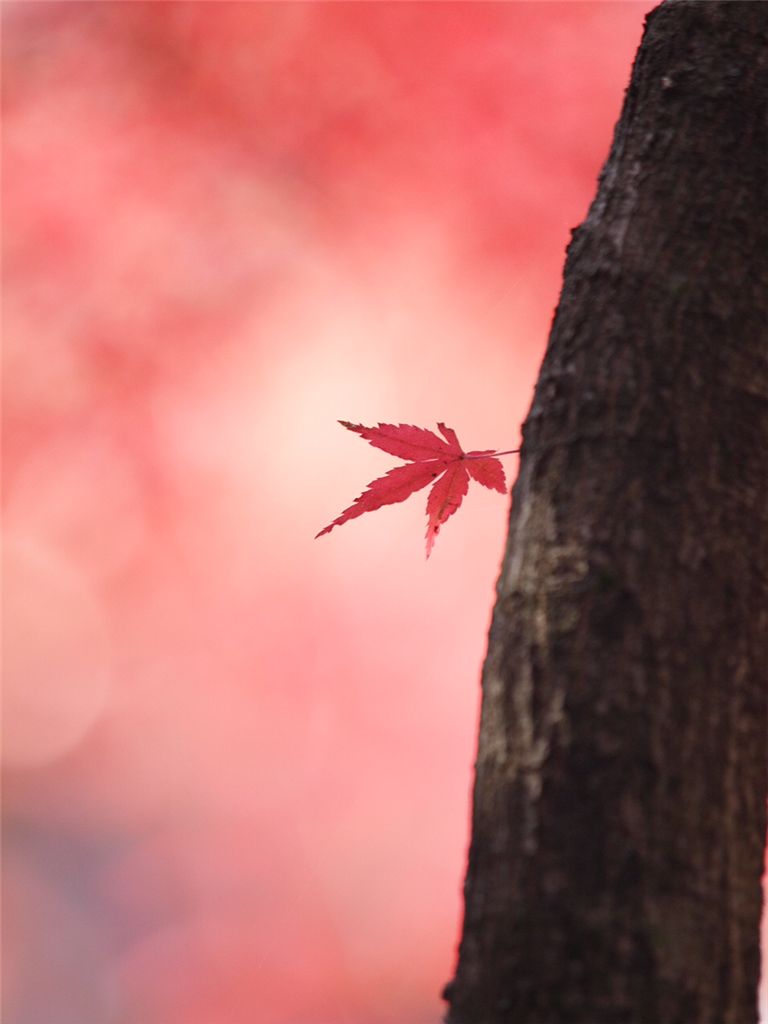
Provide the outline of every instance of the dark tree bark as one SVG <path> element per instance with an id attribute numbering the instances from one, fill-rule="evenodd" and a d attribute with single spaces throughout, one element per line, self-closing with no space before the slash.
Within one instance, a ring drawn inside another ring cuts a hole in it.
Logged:
<path id="1" fill-rule="evenodd" d="M 768 274 L 766 97 L 768 93 L 768 5 L 670 0 L 650 14 L 612 147 L 592 208 L 569 245 L 562 292 L 534 400 L 524 428 L 522 454 L 485 667 L 463 932 L 455 980 L 446 989 L 450 1024 L 748 1024 L 756 1020 L 760 884 L 765 828 L 768 643 Z"/>

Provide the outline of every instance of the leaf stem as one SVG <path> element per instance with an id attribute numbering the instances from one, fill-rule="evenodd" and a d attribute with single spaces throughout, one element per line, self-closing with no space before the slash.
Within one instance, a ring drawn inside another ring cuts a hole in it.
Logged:
<path id="1" fill-rule="evenodd" d="M 497 451 L 493 451 L 483 455 L 464 454 L 462 459 L 475 459 L 490 458 L 510 454 L 520 453 L 520 449 L 513 449 L 515 450 Z"/>

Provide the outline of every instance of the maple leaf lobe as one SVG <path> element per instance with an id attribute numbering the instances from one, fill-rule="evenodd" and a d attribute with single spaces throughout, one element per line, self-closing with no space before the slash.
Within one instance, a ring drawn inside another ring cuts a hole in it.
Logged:
<path id="1" fill-rule="evenodd" d="M 367 485 L 366 490 L 346 509 L 326 527 L 317 534 L 315 539 L 331 531 L 334 527 L 342 524 L 367 512 L 376 510 L 388 504 L 399 503 L 434 480 L 439 471 L 432 464 L 408 463 L 389 470 L 384 476 L 376 479 Z"/>
<path id="2" fill-rule="evenodd" d="M 426 556 L 428 559 L 441 525 L 458 510 L 468 489 L 469 476 L 465 463 L 457 459 L 433 485 L 427 500 L 427 510 L 428 522 L 426 534 Z"/>
<path id="3" fill-rule="evenodd" d="M 448 427 L 443 423 L 438 423 L 438 428 L 455 453 L 460 455 L 464 454 L 454 430 Z"/>
<path id="4" fill-rule="evenodd" d="M 484 486 L 502 493 L 506 493 L 507 489 L 505 473 L 502 465 L 498 458 L 490 457 L 482 457 L 487 453 L 477 452 L 469 453 L 465 463 L 472 478 Z"/>
<path id="5" fill-rule="evenodd" d="M 393 455 L 411 461 L 422 461 L 438 458 L 452 458 L 455 453 L 451 445 L 430 430 L 405 424 L 391 424 L 381 423 L 371 428 L 345 421 L 338 421 L 347 429 L 359 434 L 372 445 Z"/>

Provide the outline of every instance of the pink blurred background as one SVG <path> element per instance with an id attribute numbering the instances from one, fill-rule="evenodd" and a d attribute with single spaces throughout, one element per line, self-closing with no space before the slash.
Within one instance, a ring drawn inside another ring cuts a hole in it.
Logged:
<path id="1" fill-rule="evenodd" d="M 395 461 L 341 430 L 335 420 L 450 423 L 468 448 L 516 446 L 558 294 L 565 244 L 593 194 L 649 3 L 17 3 L 4 4 L 4 134 L 5 1024 L 435 1024 L 443 1012 L 438 992 L 451 975 L 459 924 L 482 658 L 509 501 L 475 486 L 424 562 L 425 493 L 313 541 L 313 535 Z"/>

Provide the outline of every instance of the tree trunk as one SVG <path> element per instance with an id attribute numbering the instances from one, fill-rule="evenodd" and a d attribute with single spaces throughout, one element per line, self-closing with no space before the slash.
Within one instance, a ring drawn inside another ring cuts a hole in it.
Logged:
<path id="1" fill-rule="evenodd" d="M 463 931 L 455 980 L 446 987 L 450 1024 L 746 1024 L 757 1018 L 760 884 L 765 828 L 768 638 L 768 274 L 766 97 L 768 93 L 768 7 L 764 3 L 667 1 L 649 15 L 610 155 L 589 214 L 569 245 L 562 293 L 524 435 L 518 478 L 485 667 Z"/>

